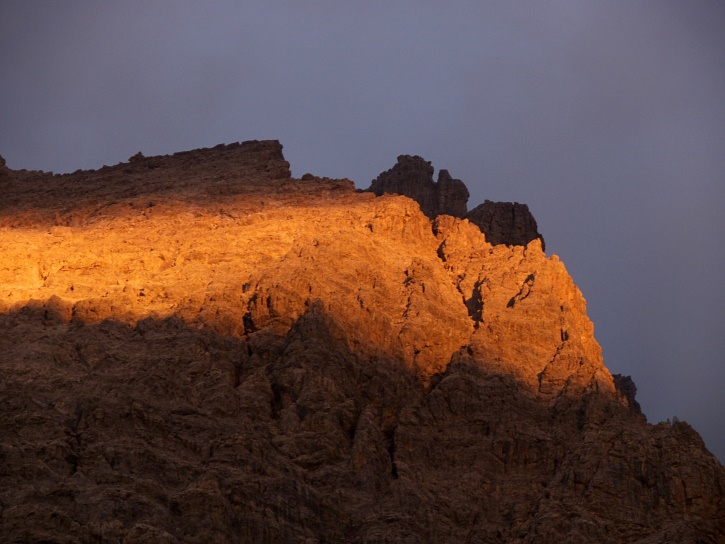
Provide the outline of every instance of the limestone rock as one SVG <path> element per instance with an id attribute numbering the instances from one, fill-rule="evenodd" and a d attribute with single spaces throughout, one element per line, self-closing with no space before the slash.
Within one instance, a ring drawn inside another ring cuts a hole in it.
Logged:
<path id="1" fill-rule="evenodd" d="M 533 240 L 540 239 L 543 250 L 545 247 L 543 236 L 538 231 L 537 224 L 527 205 L 514 202 L 494 202 L 487 200 L 464 215 L 467 219 L 478 226 L 486 235 L 487 240 L 494 245 L 500 244 L 524 246 Z"/>
<path id="2" fill-rule="evenodd" d="M 380 174 L 372 183 L 368 190 L 379 196 L 388 193 L 407 196 L 418 202 L 422 212 L 431 219 L 443 214 L 467 219 L 481 229 L 489 243 L 496 245 L 500 244 L 525 246 L 533 240 L 539 239 L 545 251 L 544 237 L 539 233 L 535 219 L 525 204 L 506 202 L 494 202 L 487 200 L 469 212 L 466 207 L 469 196 L 468 189 L 462 181 L 451 177 L 447 170 L 440 170 L 437 183 L 433 181 L 433 168 L 431 163 L 418 156 L 401 155 L 393 168 Z"/>
<path id="3" fill-rule="evenodd" d="M 9 178 L 9 169 L 7 168 L 5 159 L 0 155 L 0 184 L 6 185 Z M 6 190 L 7 190 L 7 187 L 2 187 Z"/>
<path id="4" fill-rule="evenodd" d="M 631 377 L 632 376 L 625 376 L 618 374 L 614 374 L 613 377 L 616 390 L 620 393 L 621 396 L 625 398 L 630 409 L 633 413 L 641 413 L 641 407 L 635 398 L 637 389 L 635 384 Z"/>
<path id="5" fill-rule="evenodd" d="M 450 215 L 456 217 L 461 217 L 465 216 L 467 209 L 467 202 L 470 195 L 466 186 L 461 180 L 452 178 L 447 170 L 440 170 L 437 183 L 437 205 L 436 215 Z"/>
<path id="6" fill-rule="evenodd" d="M 355 192 L 352 182 L 310 176 L 292 179 L 277 142 L 247 142 L 161 157 L 135 156 L 130 163 L 62 176 L 10 170 L 8 190 L 0 204 L 0 534 L 9 542 L 527 542 L 722 542 L 725 538 L 725 470 L 687 423 L 649 425 L 637 408 L 633 383 L 606 370 L 581 293 L 558 258 L 545 256 L 541 241 L 495 245 L 471 221 L 440 214 L 432 223 L 408 197 Z"/>
<path id="7" fill-rule="evenodd" d="M 419 204 L 422 212 L 431 219 L 443 214 L 458 216 L 463 216 L 466 212 L 469 193 L 464 183 L 460 180 L 451 178 L 447 170 L 440 170 L 437 183 L 433 181 L 433 175 L 434 169 L 430 163 L 419 156 L 400 155 L 394 168 L 380 174 L 372 183 L 368 191 L 380 196 L 386 193 L 403 195 L 411 198 Z"/>
<path id="8" fill-rule="evenodd" d="M 62 175 L 33 171 L 10 171 L 6 198 L 0 200 L 0 226 L 19 226 L 38 223 L 79 226 L 90 217 L 108 217 L 119 212 L 118 204 L 123 201 L 133 202 L 132 206 L 151 207 L 156 204 L 180 199 L 202 201 L 215 197 L 223 198 L 269 186 L 273 192 L 291 179 L 289 164 L 283 157 L 281 144 L 277 141 L 249 141 L 177 153 L 165 156 L 145 157 L 140 153 L 131 158 L 130 162 Z M 255 187 L 250 186 L 251 179 Z"/>

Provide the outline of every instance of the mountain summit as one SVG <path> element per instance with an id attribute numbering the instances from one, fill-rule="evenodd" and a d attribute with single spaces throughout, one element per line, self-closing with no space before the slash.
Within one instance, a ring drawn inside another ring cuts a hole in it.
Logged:
<path id="1" fill-rule="evenodd" d="M 467 211 L 468 189 L 461 180 L 452 178 L 447 170 L 440 170 L 437 183 L 432 180 L 434 170 L 431 163 L 418 156 L 400 155 L 394 167 L 378 176 L 367 190 L 379 196 L 388 193 L 407 196 L 417 201 L 423 213 L 433 220 L 440 215 L 449 215 L 460 218 L 465 218 L 479 227 L 491 244 L 524 245 L 535 239 L 541 240 L 542 249 L 545 249 L 543 237 L 538 231 L 537 223 L 526 205 L 515 202 L 494 202 L 487 200 L 472 210 Z"/>
<path id="2" fill-rule="evenodd" d="M 374 181 L 369 192 L 357 192 L 351 180 L 292 176 L 278 141 L 253 141 L 156 157 L 134 155 L 127 163 L 64 175 L 0 168 L 0 404 L 0 531 L 4 542 L 308 542 L 572 542 L 632 543 L 715 542 L 725 541 L 725 470 L 687 423 L 649 425 L 639 410 L 632 381 L 606 370 L 581 293 L 556 255 L 548 258 L 528 207 L 514 203 L 486 203 L 468 213 L 466 186 L 443 170 L 433 183 L 431 165 L 419 157 L 401 156 L 397 165 Z"/>

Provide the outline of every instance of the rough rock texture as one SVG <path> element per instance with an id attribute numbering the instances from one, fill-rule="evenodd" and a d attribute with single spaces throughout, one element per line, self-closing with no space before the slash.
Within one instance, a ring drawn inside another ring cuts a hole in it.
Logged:
<path id="1" fill-rule="evenodd" d="M 2 156 L 0 156 L 0 184 L 4 184 L 1 187 L 5 190 L 4 183 L 9 179 L 9 170 L 6 165 L 6 162 Z"/>
<path id="2" fill-rule="evenodd" d="M 207 202 L 215 198 L 230 197 L 241 192 L 250 192 L 249 180 L 254 179 L 255 190 L 272 185 L 278 190 L 285 180 L 292 182 L 289 164 L 282 155 L 282 146 L 276 141 L 250 141 L 219 146 L 212 148 L 181 152 L 166 156 L 145 157 L 139 153 L 130 158 L 128 162 L 91 171 L 79 171 L 65 175 L 24 170 L 9 171 L 6 191 L 0 201 L 0 226 L 20 227 L 26 224 L 43 224 L 53 226 L 76 226 L 84 224 L 87 216 L 98 222 L 125 212 L 119 206 L 131 207 L 141 205 L 149 208 L 166 200 L 177 201 Z M 155 197 L 149 200 L 142 200 L 146 195 Z"/>
<path id="3" fill-rule="evenodd" d="M 533 240 L 538 239 L 545 250 L 544 237 L 538 232 L 537 224 L 527 205 L 508 202 L 494 202 L 487 200 L 469 212 L 467 211 L 468 189 L 462 181 L 451 177 L 447 170 L 440 170 L 437 184 L 433 179 L 434 170 L 431 163 L 418 156 L 400 155 L 394 168 L 380 174 L 372 183 L 368 191 L 380 196 L 386 193 L 404 195 L 418 202 L 423 213 L 431 219 L 443 214 L 467 219 L 478 226 L 485 235 L 488 242 L 494 245 L 500 244 L 525 246 Z"/>
<path id="4" fill-rule="evenodd" d="M 635 384 L 631 377 L 615 374 L 613 376 L 615 387 L 622 396 L 627 399 L 627 402 L 633 412 L 637 413 L 641 413 L 641 407 L 635 398 L 637 389 Z"/>
<path id="5" fill-rule="evenodd" d="M 409 198 L 356 193 L 350 181 L 315 178 L 291 179 L 278 142 L 251 142 L 161 157 L 134 157 L 131 163 L 63 176 L 13 171 L 0 210 L 0 539 L 4 542 L 310 542 L 593 542 L 616 543 L 722 542 L 725 538 L 725 470 L 686 423 L 650 425 L 636 407 L 633 384 L 612 376 L 603 365 L 583 298 L 557 257 L 546 258 L 538 239 L 525 246 L 491 245 L 475 224 L 443 214 L 432 223 Z"/>
<path id="6" fill-rule="evenodd" d="M 380 196 L 386 193 L 408 196 L 419 203 L 422 212 L 431 219 L 443 214 L 451 215 L 457 217 L 463 217 L 466 213 L 469 194 L 468 189 L 462 181 L 451 177 L 447 170 L 440 170 L 437 183 L 433 181 L 433 175 L 434 169 L 430 163 L 419 156 L 400 155 L 394 168 L 380 174 L 372 183 L 368 191 Z"/>
<path id="7" fill-rule="evenodd" d="M 464 215 L 467 219 L 478 226 L 486 235 L 487 240 L 493 244 L 520 245 L 524 246 L 533 240 L 539 239 L 545 250 L 544 237 L 539 233 L 537 224 L 527 205 L 514 202 L 495 202 L 487 200 Z"/>

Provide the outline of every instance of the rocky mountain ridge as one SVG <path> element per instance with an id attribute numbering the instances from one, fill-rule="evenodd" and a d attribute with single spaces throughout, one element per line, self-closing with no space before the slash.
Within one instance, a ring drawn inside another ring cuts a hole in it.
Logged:
<path id="1" fill-rule="evenodd" d="M 423 213 L 432 220 L 443 214 L 466 219 L 478 226 L 485 235 L 488 242 L 493 244 L 524 245 L 538 238 L 545 250 L 544 237 L 539 233 L 537 224 L 527 205 L 516 202 L 494 202 L 487 200 L 468 212 L 467 203 L 470 193 L 462 181 L 451 177 L 447 170 L 440 170 L 437 183 L 433 181 L 434 169 L 430 162 L 419 156 L 401 155 L 394 166 L 389 170 L 380 174 L 371 184 L 367 190 L 379 196 L 387 193 L 407 196 L 418 202 Z"/>
<path id="2" fill-rule="evenodd" d="M 353 182 L 308 176 L 292 178 L 278 141 L 235 144 L 159 157 L 134 156 L 129 163 L 64 176 L 4 169 L 0 207 L 0 397 L 0 532 L 7 542 L 427 542 L 721 542 L 725 537 L 725 470 L 686 423 L 649 425 L 637 407 L 632 382 L 607 372 L 581 294 L 557 257 L 546 257 L 538 237 L 523 245 L 492 241 L 471 221 L 450 215 L 425 216 L 418 203 L 406 197 L 356 192 Z M 458 186 L 439 176 L 438 187 Z"/>

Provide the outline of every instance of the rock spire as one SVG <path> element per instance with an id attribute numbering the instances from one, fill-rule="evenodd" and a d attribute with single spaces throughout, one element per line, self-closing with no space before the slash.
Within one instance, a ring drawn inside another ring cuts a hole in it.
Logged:
<path id="1" fill-rule="evenodd" d="M 487 241 L 495 245 L 525 245 L 538 238 L 545 250 L 543 237 L 538 231 L 537 224 L 527 205 L 509 202 L 494 202 L 487 200 L 469 212 L 467 208 L 467 202 L 470 195 L 466 185 L 461 180 L 452 178 L 447 170 L 440 170 L 437 183 L 433 181 L 434 169 L 430 162 L 419 156 L 400 155 L 394 167 L 382 173 L 372 182 L 368 190 L 379 196 L 386 193 L 404 195 L 418 202 L 423 213 L 432 220 L 439 215 L 449 215 L 460 218 L 465 218 L 477 225 L 486 236 Z"/>
<path id="2" fill-rule="evenodd" d="M 391 193 L 405 195 L 418 202 L 423 213 L 431 219 L 435 219 L 438 215 L 445 214 L 459 217 L 465 214 L 469 193 L 464 183 L 460 180 L 452 178 L 446 170 L 440 170 L 437 183 L 433 179 L 434 169 L 430 162 L 424 160 L 421 156 L 400 155 L 392 168 L 380 174 L 372 183 L 368 190 L 379 196 L 385 193 Z"/>

